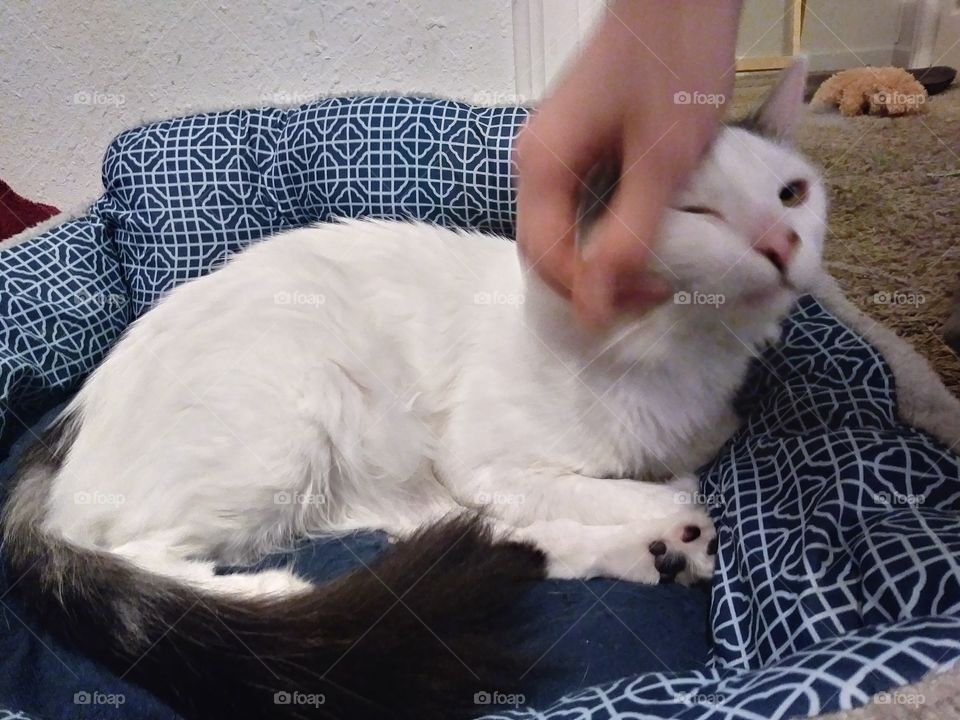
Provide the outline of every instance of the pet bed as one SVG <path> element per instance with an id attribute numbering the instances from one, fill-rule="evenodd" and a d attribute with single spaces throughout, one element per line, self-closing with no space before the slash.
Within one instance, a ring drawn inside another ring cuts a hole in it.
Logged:
<path id="1" fill-rule="evenodd" d="M 527 600 L 541 620 L 531 640 L 542 659 L 521 702 L 514 707 L 495 706 L 496 690 L 477 696 L 478 712 L 492 718 L 677 718 L 683 720 L 773 719 L 821 714 L 874 702 L 932 704 L 960 654 L 960 460 L 951 450 L 960 437 L 960 408 L 918 356 L 888 332 L 856 313 L 826 276 L 813 296 L 803 297 L 785 324 L 782 342 L 757 359 L 738 402 L 745 424 L 701 474 L 702 493 L 720 532 L 718 564 L 709 595 L 699 588 L 647 587 L 603 580 L 542 583 Z M 127 325 L 174 285 L 212 270 L 242 247 L 280 229 L 346 216 L 411 218 L 511 235 L 515 216 L 509 148 L 528 111 L 520 107 L 480 108 L 444 100 L 395 97 L 332 98 L 291 109 L 234 110 L 158 122 L 123 133 L 109 147 L 103 165 L 104 195 L 89 208 L 0 245 L 0 455 L 6 458 L 0 479 L 8 477 L 17 454 L 109 350 Z M 16 598 L 16 577 L 1 577 L 0 595 L 0 718 L 135 718 L 145 720 L 177 717 L 156 699 L 49 637 Z M 347 542 L 306 543 L 292 554 L 297 567 L 315 579 L 330 577 L 385 546 L 377 535 L 360 535 Z"/>

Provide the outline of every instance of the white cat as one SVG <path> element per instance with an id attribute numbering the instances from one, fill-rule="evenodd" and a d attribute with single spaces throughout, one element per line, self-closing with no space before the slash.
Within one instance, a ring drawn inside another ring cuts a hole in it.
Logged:
<path id="1" fill-rule="evenodd" d="M 407 222 L 349 221 L 288 231 L 247 249 L 218 271 L 177 288 L 132 326 L 66 409 L 47 455 L 35 454 L 24 463 L 6 513 L 7 554 L 20 573 L 43 560 L 38 592 L 73 597 L 64 585 L 97 585 L 69 558 L 83 552 L 112 568 L 104 583 L 123 586 L 130 574 L 182 595 L 185 585 L 205 604 L 317 599 L 315 587 L 287 570 L 222 575 L 214 564 L 247 562 L 302 537 L 378 528 L 401 538 L 466 508 L 483 511 L 497 537 L 528 541 L 545 553 L 551 577 L 609 576 L 650 583 L 674 579 L 686 583 L 710 577 L 717 541 L 709 516 L 694 500 L 694 470 L 711 458 L 737 427 L 731 401 L 757 348 L 778 337 L 780 323 L 796 294 L 819 270 L 826 200 L 818 173 L 785 143 L 800 109 L 805 71 L 802 62 L 789 69 L 758 114 L 752 128 L 723 128 L 692 181 L 667 214 L 653 253 L 652 268 L 677 288 L 677 296 L 644 317 L 625 319 L 606 334 L 588 334 L 573 322 L 569 305 L 521 267 L 513 244 L 496 237 Z M 114 599 L 105 587 L 100 598 L 129 637 L 123 646 L 145 647 L 156 640 L 136 603 Z M 476 526 L 449 524 L 491 552 L 499 545 Z"/>

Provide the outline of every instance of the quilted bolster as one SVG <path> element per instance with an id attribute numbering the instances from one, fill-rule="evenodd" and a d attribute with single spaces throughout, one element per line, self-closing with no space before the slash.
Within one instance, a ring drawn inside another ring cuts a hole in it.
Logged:
<path id="1" fill-rule="evenodd" d="M 157 122 L 121 133 L 108 148 L 102 168 L 105 193 L 86 217 L 69 222 L 0 255 L 0 459 L 17 431 L 13 418 L 27 419 L 76 386 L 105 354 L 129 321 L 146 311 L 168 289 L 211 270 L 248 243 L 282 229 L 338 217 L 410 218 L 512 235 L 514 211 L 510 161 L 511 142 L 529 112 L 519 107 L 481 108 L 446 100 L 403 97 L 330 98 L 293 109 L 268 108 L 211 113 Z"/>
<path id="2" fill-rule="evenodd" d="M 332 98 L 291 109 L 240 110 L 173 119 L 134 129 L 119 136 L 109 148 L 104 164 L 104 185 L 115 202 L 115 238 L 130 289 L 135 316 L 147 310 L 168 288 L 213 269 L 246 244 L 281 229 L 339 217 L 416 218 L 450 226 L 477 228 L 511 236 L 514 210 L 510 162 L 512 140 L 528 113 L 517 107 L 481 108 L 446 100 L 403 97 Z"/>
<path id="3" fill-rule="evenodd" d="M 4 457 L 12 441 L 22 430 L 15 421 L 30 423 L 35 413 L 44 410 L 59 396 L 67 392 L 99 362 L 119 336 L 131 318 L 129 297 L 123 282 L 118 255 L 106 239 L 106 229 L 101 218 L 95 213 L 70 221 L 34 239 L 0 252 L 0 421 L 0 460 Z"/>

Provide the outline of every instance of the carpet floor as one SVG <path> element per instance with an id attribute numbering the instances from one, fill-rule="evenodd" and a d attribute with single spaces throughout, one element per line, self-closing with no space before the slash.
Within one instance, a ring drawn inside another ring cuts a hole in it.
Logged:
<path id="1" fill-rule="evenodd" d="M 828 183 L 831 205 L 825 252 L 825 266 L 835 276 L 848 298 L 870 317 L 895 331 L 927 358 L 953 393 L 960 395 L 960 357 L 942 341 L 942 331 L 960 283 L 960 125 L 960 85 L 927 100 L 928 113 L 902 118 L 857 117 L 844 119 L 837 115 L 808 114 L 798 133 L 798 145 L 822 170 Z M 739 76 L 729 110 L 735 118 L 758 104 L 776 75 L 764 73 Z"/>

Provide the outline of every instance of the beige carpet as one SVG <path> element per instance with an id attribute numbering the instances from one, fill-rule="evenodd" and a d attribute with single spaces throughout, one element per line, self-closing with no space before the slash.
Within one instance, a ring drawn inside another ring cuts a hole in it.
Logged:
<path id="1" fill-rule="evenodd" d="M 947 318 L 960 267 L 960 251 L 954 238 L 960 231 L 960 89 L 955 88 L 929 99 L 929 114 L 902 119 L 854 118 L 814 115 L 806 119 L 799 136 L 799 145 L 824 171 L 832 201 L 825 261 L 847 298 L 868 317 L 854 317 L 835 296 L 827 305 L 883 352 L 893 369 L 900 396 L 900 410 L 907 422 L 931 432 L 948 446 L 960 439 L 960 404 L 945 395 L 908 352 L 880 326 L 885 326 L 914 346 L 930 363 L 954 395 L 960 394 L 960 358 L 941 341 L 941 327 Z M 828 716 L 830 720 L 957 720 L 960 716 L 960 667 L 917 684 L 877 696 L 869 706 Z M 737 115 L 758 104 L 773 77 L 756 74 L 739 78 L 730 114 Z M 829 299 L 831 292 L 819 292 L 818 297 Z M 891 297 L 898 302 L 881 302 Z"/>
<path id="2" fill-rule="evenodd" d="M 942 325 L 948 317 L 960 267 L 960 115 L 960 88 L 955 87 L 928 100 L 928 114 L 895 119 L 868 117 L 844 118 L 834 115 L 809 115 L 799 133 L 798 144 L 823 170 L 830 190 L 831 208 L 825 255 L 827 269 L 834 275 L 850 300 L 869 316 L 894 330 L 927 357 L 952 393 L 960 394 L 960 357 L 942 342 Z M 730 113 L 736 116 L 759 103 L 774 76 L 755 74 L 739 77 Z"/>

